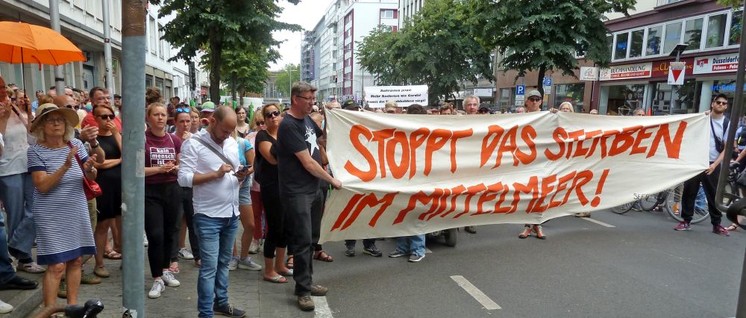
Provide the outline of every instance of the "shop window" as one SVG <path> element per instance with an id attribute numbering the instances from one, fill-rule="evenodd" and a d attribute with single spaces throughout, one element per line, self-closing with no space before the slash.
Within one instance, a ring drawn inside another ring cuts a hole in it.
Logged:
<path id="1" fill-rule="evenodd" d="M 697 112 L 695 100 L 697 85 L 696 80 L 692 79 L 684 80 L 684 85 L 675 85 L 671 86 L 664 82 L 656 83 L 653 93 L 652 109 L 653 115 L 676 114 L 683 114 Z"/>
<path id="2" fill-rule="evenodd" d="M 676 45 L 680 44 L 681 38 L 681 32 L 682 22 L 675 22 L 673 23 L 666 24 L 665 29 L 665 38 L 663 50 L 662 54 L 668 54 L 674 49 Z"/>
<path id="3" fill-rule="evenodd" d="M 607 115 L 621 115 L 626 116 L 631 115 L 635 108 L 642 107 L 645 84 L 636 84 L 634 85 L 625 85 L 611 86 L 609 89 L 608 106 Z"/>
<path id="4" fill-rule="evenodd" d="M 627 49 L 628 43 L 629 33 L 619 33 L 621 34 L 616 34 L 616 41 L 613 59 L 622 59 L 626 58 Z"/>
<path id="5" fill-rule="evenodd" d="M 701 41 L 703 25 L 703 18 L 697 18 L 699 19 L 688 20 L 685 25 L 684 44 L 688 45 L 687 50 L 699 50 Z"/>
<path id="6" fill-rule="evenodd" d="M 662 31 L 662 26 L 655 26 L 657 27 L 652 27 L 648 29 L 646 53 L 647 56 L 656 55 L 660 54 L 660 50 Z"/>
<path id="7" fill-rule="evenodd" d="M 736 45 L 740 44 L 741 27 L 741 23 L 742 11 L 734 11 L 732 14 L 730 29 L 729 45 Z"/>
<path id="8" fill-rule="evenodd" d="M 500 108 L 510 108 L 512 105 L 511 106 L 512 89 L 508 88 L 502 88 L 504 89 L 500 89 L 500 95 L 499 104 Z"/>
<path id="9" fill-rule="evenodd" d="M 555 107 L 557 107 L 563 102 L 569 102 L 573 105 L 575 112 L 583 112 L 584 108 L 583 99 L 584 93 L 585 83 L 578 83 L 576 84 L 564 84 L 556 85 L 555 92 L 556 93 L 555 100 Z"/>
<path id="10" fill-rule="evenodd" d="M 630 58 L 642 56 L 644 36 L 644 30 L 639 30 L 631 32 L 631 36 L 630 51 L 629 56 Z"/>
<path id="11" fill-rule="evenodd" d="M 724 40 L 726 21 L 727 14 L 717 14 L 709 17 L 708 22 L 708 27 L 706 41 L 706 48 L 711 48 L 720 47 L 724 45 Z"/>

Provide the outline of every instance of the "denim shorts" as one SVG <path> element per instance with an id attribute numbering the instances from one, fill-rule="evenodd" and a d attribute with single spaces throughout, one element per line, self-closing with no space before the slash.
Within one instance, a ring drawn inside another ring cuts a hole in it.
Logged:
<path id="1" fill-rule="evenodd" d="M 245 180 L 242 184 L 239 190 L 239 205 L 249 205 L 252 203 L 250 194 L 251 182 L 247 182 L 250 180 Z"/>

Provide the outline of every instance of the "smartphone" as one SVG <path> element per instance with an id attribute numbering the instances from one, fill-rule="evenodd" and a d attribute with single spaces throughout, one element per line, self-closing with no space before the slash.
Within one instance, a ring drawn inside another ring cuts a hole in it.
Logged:
<path id="1" fill-rule="evenodd" d="M 244 172 L 248 170 L 250 167 L 251 169 L 251 165 L 245 165 L 247 166 L 243 166 L 237 171 L 240 172 Z"/>

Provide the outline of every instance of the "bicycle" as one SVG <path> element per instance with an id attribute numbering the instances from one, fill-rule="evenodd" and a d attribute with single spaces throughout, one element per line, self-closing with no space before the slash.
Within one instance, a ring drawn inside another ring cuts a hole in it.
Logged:
<path id="1" fill-rule="evenodd" d="M 57 313 L 64 313 L 64 317 L 73 318 L 96 318 L 98 314 L 102 312 L 104 308 L 103 303 L 97 299 L 93 299 L 86 301 L 85 305 L 61 305 L 45 308 L 38 314 L 34 317 L 39 318 L 45 318 L 54 317 L 53 315 Z"/>
<path id="2" fill-rule="evenodd" d="M 741 171 L 737 165 L 731 165 L 729 171 L 728 180 L 725 186 L 724 201 L 725 206 L 729 206 L 743 196 L 741 188 L 736 182 Z M 707 199 L 701 186 L 700 188 L 695 203 L 693 218 L 690 223 L 698 223 L 703 221 L 709 217 L 709 211 Z M 674 202 L 668 210 L 670 216 L 678 222 L 684 221 L 680 214 L 681 190 L 674 192 Z"/>

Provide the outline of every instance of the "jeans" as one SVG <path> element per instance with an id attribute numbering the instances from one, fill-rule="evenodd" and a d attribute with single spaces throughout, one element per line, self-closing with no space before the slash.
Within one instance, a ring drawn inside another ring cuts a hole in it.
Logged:
<path id="1" fill-rule="evenodd" d="M 0 209 L 0 284 L 4 284 L 16 276 L 8 251 L 8 246 L 6 236 L 5 222 L 5 218 L 4 214 Z"/>
<path id="2" fill-rule="evenodd" d="M 396 243 L 396 250 L 406 253 L 414 254 L 418 256 L 422 256 L 426 254 L 425 245 L 425 235 L 423 234 L 421 235 L 416 235 L 404 237 L 398 237 Z"/>
<path id="3" fill-rule="evenodd" d="M 233 246 L 239 223 L 239 217 L 235 216 L 227 218 L 213 218 L 200 213 L 193 215 L 193 223 L 200 247 L 201 265 L 197 284 L 199 317 L 213 317 L 213 304 L 220 306 L 228 304 L 228 295 L 229 273 L 228 264 L 231 259 Z"/>
<path id="4" fill-rule="evenodd" d="M 8 235 L 7 244 L 9 249 L 13 251 L 14 256 L 24 263 L 31 262 L 31 251 L 36 234 L 32 211 L 34 187 L 30 173 L 23 173 L 14 175 L 0 177 L 0 201 L 3 201 L 8 216 L 7 229 Z"/>
<path id="5" fill-rule="evenodd" d="M 288 246 L 289 254 L 294 255 L 294 273 L 293 277 L 296 282 L 295 289 L 295 295 L 300 296 L 304 296 L 309 295 L 311 290 L 313 269 L 312 262 L 312 258 L 314 250 L 313 245 L 312 215 L 320 210 L 322 205 L 322 196 L 321 192 L 318 188 L 314 193 L 302 194 L 289 194 L 281 193 L 282 200 L 282 208 L 285 218 L 288 236 Z"/>

